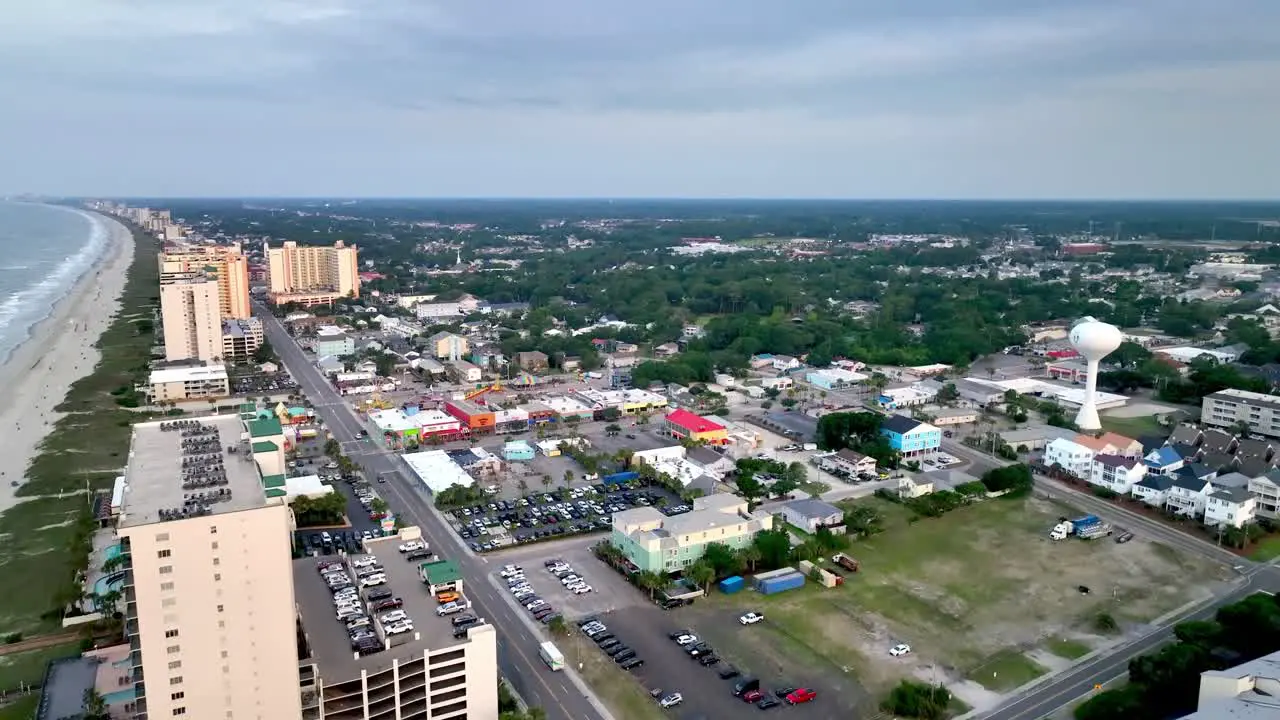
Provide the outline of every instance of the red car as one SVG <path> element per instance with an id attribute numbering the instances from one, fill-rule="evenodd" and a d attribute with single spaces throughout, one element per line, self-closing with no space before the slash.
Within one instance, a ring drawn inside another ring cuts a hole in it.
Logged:
<path id="1" fill-rule="evenodd" d="M 794 705 L 808 702 L 816 698 L 816 692 L 811 689 L 800 688 L 794 691 L 786 696 L 786 701 L 790 704 Z"/>
<path id="2" fill-rule="evenodd" d="M 762 699 L 764 695 L 760 690 L 752 690 L 742 695 L 741 698 L 744 702 L 751 703 L 756 702 Z"/>

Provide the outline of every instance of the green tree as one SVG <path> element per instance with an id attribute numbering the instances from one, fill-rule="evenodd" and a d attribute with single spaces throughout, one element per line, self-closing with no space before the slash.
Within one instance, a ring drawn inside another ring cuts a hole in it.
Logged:
<path id="1" fill-rule="evenodd" d="M 634 579 L 638 587 L 649 592 L 650 599 L 653 600 L 657 591 L 663 589 L 667 584 L 667 578 L 662 574 L 655 572 L 646 570 L 638 573 Z"/>
<path id="2" fill-rule="evenodd" d="M 557 616 L 547 625 L 548 629 L 553 635 L 562 636 L 568 635 L 568 627 L 563 617 Z"/>
<path id="3" fill-rule="evenodd" d="M 738 572 L 741 568 L 740 559 L 735 551 L 726 544 L 715 542 L 705 545 L 702 559 L 712 567 L 718 577 L 724 577 Z"/>
<path id="4" fill-rule="evenodd" d="M 756 565 L 762 560 L 762 554 L 760 548 L 753 543 L 740 548 L 737 552 L 739 560 L 742 566 L 746 567 L 750 572 L 754 572 Z"/>
<path id="5" fill-rule="evenodd" d="M 704 592 L 709 591 L 710 584 L 714 581 L 716 574 L 715 569 L 704 559 L 700 559 L 684 570 L 684 576 L 690 581 L 703 588 Z"/>
<path id="6" fill-rule="evenodd" d="M 770 569 L 775 569 L 786 565 L 790 558 L 791 548 L 789 534 L 784 530 L 779 529 L 759 532 L 752 542 L 760 553 L 759 566 Z"/>
<path id="7" fill-rule="evenodd" d="M 99 693 L 95 687 L 89 687 L 85 689 L 82 698 L 82 707 L 85 720 L 105 720 L 109 715 L 105 698 Z"/>
<path id="8" fill-rule="evenodd" d="M 902 680 L 890 693 L 882 705 L 882 709 L 895 715 L 922 720 L 941 720 L 946 717 L 951 698 L 951 693 L 941 686 L 936 686 L 909 680 Z"/>
<path id="9" fill-rule="evenodd" d="M 1073 713 L 1074 720 L 1141 720 L 1152 717 L 1144 706 L 1144 702 L 1142 688 L 1134 685 L 1127 685 L 1120 688 L 1098 692 L 1076 708 Z"/>

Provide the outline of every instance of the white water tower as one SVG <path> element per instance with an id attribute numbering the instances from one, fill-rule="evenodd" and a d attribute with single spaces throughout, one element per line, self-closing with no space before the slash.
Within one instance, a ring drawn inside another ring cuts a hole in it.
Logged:
<path id="1" fill-rule="evenodd" d="M 1087 378 L 1082 405 L 1075 420 L 1077 427 L 1083 431 L 1093 431 L 1102 429 L 1096 406 L 1096 383 L 1100 360 L 1116 350 L 1124 339 L 1120 330 L 1113 325 L 1099 321 L 1092 317 L 1085 317 L 1074 325 L 1069 335 L 1069 342 L 1087 362 Z"/>

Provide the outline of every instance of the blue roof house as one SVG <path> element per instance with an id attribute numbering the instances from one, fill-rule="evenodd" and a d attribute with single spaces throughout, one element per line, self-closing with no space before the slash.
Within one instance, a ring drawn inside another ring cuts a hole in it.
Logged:
<path id="1" fill-rule="evenodd" d="M 879 431 L 882 436 L 886 437 L 891 447 L 905 457 L 910 457 L 933 453 L 941 447 L 942 431 L 937 427 L 900 415 L 891 415 L 884 420 Z"/>
<path id="2" fill-rule="evenodd" d="M 1164 446 L 1151 451 L 1145 455 L 1144 460 L 1150 473 L 1169 475 L 1184 467 L 1185 461 L 1181 454 L 1174 448 L 1170 446 Z"/>

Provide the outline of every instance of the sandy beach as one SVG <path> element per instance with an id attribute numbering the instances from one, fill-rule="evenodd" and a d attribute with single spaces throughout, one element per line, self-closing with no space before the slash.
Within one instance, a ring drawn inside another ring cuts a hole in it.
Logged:
<path id="1" fill-rule="evenodd" d="M 96 265 L 79 279 L 69 294 L 56 304 L 51 315 L 33 327 L 31 337 L 16 349 L 7 363 L 0 367 L 0 455 L 5 459 L 0 475 L 0 512 L 18 503 L 12 482 L 25 472 L 40 443 L 60 416 L 52 409 L 61 403 L 72 383 L 91 372 L 99 360 L 99 352 L 93 347 L 117 311 L 134 251 L 134 243 L 129 229 L 113 219 L 94 213 L 96 218 L 107 225 L 110 245 Z"/>

